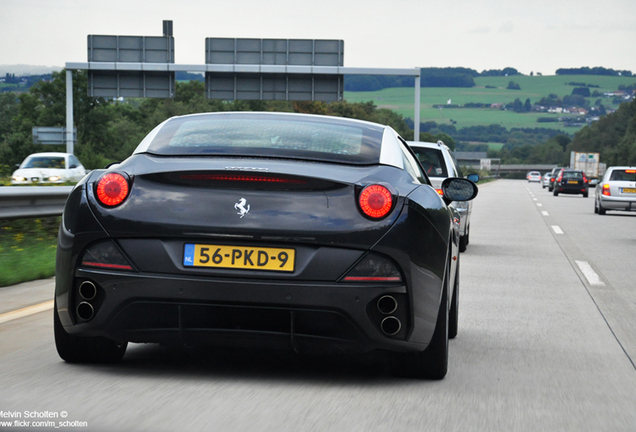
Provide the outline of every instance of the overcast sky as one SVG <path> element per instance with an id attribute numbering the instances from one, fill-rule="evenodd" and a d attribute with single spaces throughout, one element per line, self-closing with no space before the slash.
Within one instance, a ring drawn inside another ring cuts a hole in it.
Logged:
<path id="1" fill-rule="evenodd" d="M 351 67 L 380 67 L 393 68 L 462 66 L 478 70 L 512 67 L 527 75 L 532 71 L 552 76 L 557 68 L 597 66 L 636 72 L 636 0 L 357 0 L 172 0 L 0 0 L 0 65 L 26 64 L 63 67 L 66 62 L 87 62 L 87 34 L 162 36 L 162 20 L 173 20 L 175 43 L 175 62 L 179 64 L 204 64 L 205 37 L 308 39 L 341 39 L 345 41 L 344 65 Z"/>

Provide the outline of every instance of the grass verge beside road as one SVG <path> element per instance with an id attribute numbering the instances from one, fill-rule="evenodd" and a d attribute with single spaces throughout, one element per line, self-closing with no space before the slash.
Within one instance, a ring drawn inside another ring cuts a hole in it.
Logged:
<path id="1" fill-rule="evenodd" d="M 6 220 L 0 221 L 0 287 L 6 286 L 33 280 L 52 277 L 55 273 L 55 263 L 57 235 L 61 217 L 48 217 L 36 219 Z"/>

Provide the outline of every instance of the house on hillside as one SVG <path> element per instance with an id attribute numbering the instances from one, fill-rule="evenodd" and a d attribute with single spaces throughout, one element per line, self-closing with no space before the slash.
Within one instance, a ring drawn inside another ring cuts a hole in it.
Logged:
<path id="1" fill-rule="evenodd" d="M 569 113 L 573 114 L 582 115 L 587 115 L 588 113 L 588 111 L 586 109 L 578 107 L 572 107 L 568 108 Z"/>

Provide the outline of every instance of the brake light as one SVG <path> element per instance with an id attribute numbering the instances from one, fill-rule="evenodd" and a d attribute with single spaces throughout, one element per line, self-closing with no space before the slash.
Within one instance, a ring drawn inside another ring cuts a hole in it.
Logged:
<path id="1" fill-rule="evenodd" d="M 360 194 L 359 199 L 360 208 L 364 214 L 369 217 L 375 219 L 383 218 L 391 211 L 393 204 L 393 198 L 391 192 L 386 187 L 379 185 L 371 185 L 364 188 Z"/>
<path id="2" fill-rule="evenodd" d="M 636 173 L 636 170 L 625 170 L 626 174 L 627 173 L 633 174 Z"/>
<path id="3" fill-rule="evenodd" d="M 606 183 L 606 184 L 603 185 L 602 190 L 602 195 L 609 196 L 611 196 L 610 189 L 610 185 Z"/>
<path id="4" fill-rule="evenodd" d="M 588 182 L 588 181 L 585 174 L 583 172 L 582 175 L 584 184 Z"/>
<path id="5" fill-rule="evenodd" d="M 119 205 L 128 197 L 129 187 L 128 179 L 121 174 L 117 173 L 107 173 L 100 178 L 97 184 L 96 191 L 97 198 L 103 205 L 111 207 Z"/>
<path id="6" fill-rule="evenodd" d="M 307 181 L 299 179 L 281 177 L 277 177 L 243 174 L 184 174 L 180 176 L 181 179 L 190 180 L 217 181 L 229 181 L 252 182 L 282 183 L 305 184 L 307 183 Z"/>
<path id="7" fill-rule="evenodd" d="M 560 173 L 560 174 L 557 180 L 559 182 L 561 182 L 563 177 L 563 173 Z"/>
<path id="8" fill-rule="evenodd" d="M 435 189 L 437 193 L 441 196 L 443 196 L 443 190 L 441 189 Z"/>

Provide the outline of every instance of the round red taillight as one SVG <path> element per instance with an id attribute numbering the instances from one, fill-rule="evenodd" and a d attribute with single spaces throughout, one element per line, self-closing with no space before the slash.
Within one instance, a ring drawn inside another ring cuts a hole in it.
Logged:
<path id="1" fill-rule="evenodd" d="M 118 173 L 107 173 L 100 178 L 97 184 L 96 193 L 98 200 L 103 204 L 107 206 L 116 206 L 122 203 L 127 198 L 129 190 L 128 180 L 122 175 Z"/>
<path id="2" fill-rule="evenodd" d="M 393 198 L 391 192 L 386 187 L 379 185 L 371 185 L 364 188 L 360 194 L 359 199 L 359 204 L 362 211 L 366 216 L 376 219 L 384 217 L 391 211 L 393 203 Z"/>

